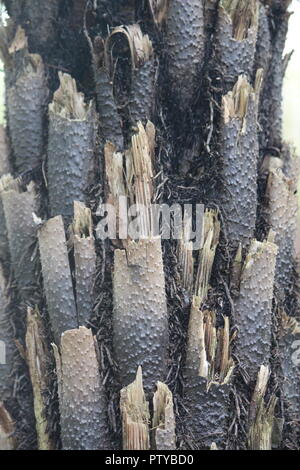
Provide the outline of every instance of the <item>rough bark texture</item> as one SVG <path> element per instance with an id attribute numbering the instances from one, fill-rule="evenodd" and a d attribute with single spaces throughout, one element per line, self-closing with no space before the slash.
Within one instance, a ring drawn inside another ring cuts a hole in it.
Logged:
<path id="1" fill-rule="evenodd" d="M 181 107 L 186 107 L 190 104 L 197 86 L 197 80 L 204 55 L 204 26 L 203 3 L 196 0 L 192 0 L 188 2 L 182 2 L 179 0 L 173 0 L 170 4 L 166 20 L 166 39 L 168 54 L 169 55 L 168 62 L 169 75 L 173 90 L 173 97 L 179 101 Z"/>
<path id="2" fill-rule="evenodd" d="M 27 45 L 25 40 L 23 48 L 12 48 L 11 61 L 8 67 L 9 72 L 7 75 L 6 85 L 7 113 L 11 141 L 11 145 L 14 156 L 13 165 L 18 174 L 32 169 L 42 164 L 44 146 L 44 126 L 48 91 L 45 73 L 45 68 L 41 56 L 37 54 L 29 54 L 27 50 Z"/>
<path id="3" fill-rule="evenodd" d="M 78 327 L 77 314 L 70 269 L 63 221 L 61 215 L 57 217 L 50 219 L 40 228 L 38 236 L 43 278 L 43 282 L 51 325 L 56 344 L 60 344 L 60 339 L 63 332 Z"/>
<path id="4" fill-rule="evenodd" d="M 100 377 L 95 344 L 92 332 L 84 327 L 78 329 L 70 330 L 62 334 L 60 351 L 55 347 L 56 364 L 58 376 L 58 384 L 60 405 L 62 446 L 64 450 L 87 450 L 108 449 L 109 443 L 106 416 L 106 404 Z"/>
<path id="5" fill-rule="evenodd" d="M 235 307 L 235 318 L 238 329 L 238 334 L 236 344 L 237 354 L 242 367 L 245 369 L 251 380 L 255 380 L 260 366 L 268 364 L 270 358 L 271 344 L 271 330 L 272 320 L 271 316 L 276 257 L 277 253 L 277 247 L 274 243 L 266 242 L 260 243 L 254 240 L 250 247 L 241 275 L 239 295 Z"/>
<path id="6" fill-rule="evenodd" d="M 241 75 L 232 92 L 223 97 L 222 109 L 223 115 L 221 127 L 221 146 L 224 160 L 223 167 L 223 193 L 221 197 L 224 222 L 223 230 L 232 248 L 237 249 L 239 242 L 244 246 L 248 245 L 255 232 L 257 200 L 257 187 L 256 183 L 257 175 L 258 148 L 257 127 L 257 109 L 258 95 Z"/>
<path id="7" fill-rule="evenodd" d="M 33 213 L 37 213 L 38 209 L 38 204 L 36 191 L 33 183 L 30 183 L 24 192 L 16 180 L 8 179 L 1 192 L 1 197 L 4 209 L 6 223 L 9 241 L 11 263 L 14 275 L 18 285 L 19 293 L 23 302 L 33 302 L 39 298 L 38 289 L 36 278 L 36 268 L 33 257 L 34 250 L 37 239 L 37 227 L 33 218 Z"/>
<path id="8" fill-rule="evenodd" d="M 156 381 L 165 379 L 168 336 L 168 322 L 165 293 L 161 246 L 160 238 L 146 241 L 129 242 L 127 250 L 115 250 L 114 276 L 114 350 L 120 373 L 120 380 L 123 385 L 128 385 L 133 379 L 138 367 L 142 366 L 143 370 L 145 389 L 150 392 L 154 388 Z"/>
<path id="9" fill-rule="evenodd" d="M 16 348 L 14 342 L 14 337 L 13 326 L 10 321 L 9 299 L 8 298 L 6 281 L 3 274 L 2 266 L 0 264 L 0 392 L 1 400 L 6 400 L 12 395 L 13 391 L 14 380 L 13 371 L 15 362 Z"/>
<path id="10" fill-rule="evenodd" d="M 76 108 L 75 104 L 79 97 L 76 89 L 66 90 L 62 87 L 61 92 L 66 94 L 69 90 L 70 96 L 69 100 L 65 97 L 65 102 L 59 107 L 58 97 L 54 95 L 54 100 L 49 109 L 49 126 L 47 167 L 49 199 L 51 216 L 63 215 L 65 222 L 70 223 L 73 215 L 73 203 L 75 199 L 85 203 L 86 197 L 86 193 L 94 175 L 94 154 L 96 117 L 93 102 L 88 105 L 81 104 Z M 63 171 L 56 171 L 59 166 Z"/>

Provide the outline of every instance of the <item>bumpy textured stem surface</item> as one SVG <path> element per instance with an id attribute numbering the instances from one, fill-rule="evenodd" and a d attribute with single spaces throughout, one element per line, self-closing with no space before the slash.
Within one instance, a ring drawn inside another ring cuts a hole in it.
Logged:
<path id="1" fill-rule="evenodd" d="M 7 98 L 7 108 L 9 125 L 12 149 L 14 154 L 14 165 L 17 173 L 21 173 L 36 167 L 42 163 L 42 159 L 44 142 L 44 120 L 46 108 L 46 103 L 48 95 L 44 66 L 41 57 L 36 54 L 25 54 L 21 71 L 13 71 L 17 78 L 13 83 L 9 84 L 6 94 Z"/>
<path id="2" fill-rule="evenodd" d="M 13 371 L 15 360 L 16 348 L 14 342 L 14 332 L 11 318 L 10 317 L 9 300 L 7 294 L 7 290 L 6 281 L 3 275 L 1 264 L 0 267 L 0 396 L 1 400 L 6 400 L 12 396 L 14 381 Z"/>
<path id="3" fill-rule="evenodd" d="M 262 243 L 254 240 L 251 244 L 248 255 L 245 262 L 241 276 L 240 291 L 235 307 L 235 319 L 238 330 L 236 342 L 236 353 L 241 365 L 249 376 L 251 380 L 255 380 L 259 369 L 261 365 L 268 365 L 270 359 L 271 345 L 271 336 L 272 320 L 271 316 L 277 249 L 277 245 L 268 241 Z"/>
<path id="4" fill-rule="evenodd" d="M 73 204 L 74 200 L 85 201 L 86 197 L 85 191 L 92 182 L 92 178 L 94 167 L 94 149 L 96 132 L 96 116 L 93 104 L 86 105 L 87 109 L 84 113 L 85 117 L 78 117 L 76 113 L 67 113 L 63 109 L 60 113 L 55 106 L 55 99 L 49 110 L 49 123 L 48 156 L 47 164 L 48 174 L 48 186 L 51 214 L 52 216 L 61 215 L 64 217 L 65 221 L 70 223 L 73 215 Z M 77 94 L 75 89 L 72 94 Z M 56 170 L 61 167 L 61 171 Z"/>
<path id="5" fill-rule="evenodd" d="M 166 302 L 164 272 L 162 261 L 161 240 L 157 238 L 136 242 L 129 242 L 126 250 L 116 250 L 114 264 L 114 315 L 113 320 L 114 328 L 113 337 L 115 357 L 119 366 L 120 380 L 123 385 L 127 385 L 134 379 L 137 368 L 142 365 L 144 373 L 145 391 L 153 391 L 156 381 L 164 379 L 166 371 L 168 336 L 168 322 Z"/>
<path id="6" fill-rule="evenodd" d="M 96 271 L 96 261 L 95 242 L 92 231 L 91 211 L 81 203 L 75 202 L 74 205 L 74 210 L 75 216 L 73 225 L 74 237 L 73 241 L 74 245 L 75 274 L 76 276 L 76 301 L 79 325 L 83 325 L 87 323 L 91 317 L 93 312 L 93 294 Z"/>
<path id="7" fill-rule="evenodd" d="M 180 0 L 173 0 L 170 4 L 166 22 L 166 41 L 169 57 L 168 63 L 170 79 L 174 88 L 174 94 L 181 105 L 185 108 L 190 104 L 193 94 L 197 87 L 200 69 L 204 55 L 204 24 L 203 3 L 196 0 L 190 0 L 183 2 Z"/>
<path id="8" fill-rule="evenodd" d="M 221 206 L 224 216 L 225 224 L 224 229 L 229 245 L 236 250 L 240 242 L 244 245 L 248 244 L 254 233 L 256 220 L 257 198 L 257 172 L 258 150 L 257 125 L 257 95 L 244 77 L 240 76 L 232 92 L 223 97 L 223 114 L 221 126 L 221 150 L 223 157 L 223 190 L 221 196 Z"/>
<path id="9" fill-rule="evenodd" d="M 231 89 L 236 81 L 239 75 L 245 74 L 249 80 L 252 76 L 254 62 L 258 23 L 258 10 L 254 9 L 251 23 L 245 38 L 241 40 L 235 37 L 233 25 L 233 21 L 231 17 L 223 6 L 221 1 L 219 5 L 217 26 L 216 33 L 216 52 L 220 67 L 220 71 L 223 76 L 224 89 L 227 91 Z"/>
<path id="10" fill-rule="evenodd" d="M 8 235 L 11 261 L 15 278 L 17 282 L 20 296 L 23 301 L 28 303 L 33 304 L 38 300 L 39 295 L 36 277 L 36 266 L 33 258 L 33 254 L 37 238 L 37 227 L 33 219 L 33 213 L 36 213 L 38 209 L 38 202 L 34 184 L 30 183 L 27 187 L 26 191 L 22 191 L 17 181 L 11 180 L 8 184 L 7 188 L 1 191 L 1 195 L 5 216 Z"/>
<path id="11" fill-rule="evenodd" d="M 51 325 L 56 344 L 60 344 L 60 339 L 63 332 L 70 329 L 76 328 L 78 325 L 77 315 L 72 282 L 65 236 L 63 221 L 61 215 L 47 221 L 40 229 L 38 234 L 40 255 L 42 268 L 43 282 Z"/>
<path id="12" fill-rule="evenodd" d="M 70 330 L 62 334 L 60 352 L 54 345 L 58 378 L 60 416 L 61 414 L 61 429 L 62 445 L 64 450 L 88 450 L 109 449 L 108 431 L 106 417 L 106 404 L 99 371 L 99 365 L 97 359 L 95 341 L 91 331 L 83 326 L 78 329 Z"/>

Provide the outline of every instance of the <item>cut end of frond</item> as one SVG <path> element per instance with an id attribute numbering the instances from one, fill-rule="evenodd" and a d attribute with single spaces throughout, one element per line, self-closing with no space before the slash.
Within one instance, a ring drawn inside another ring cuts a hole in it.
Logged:
<path id="1" fill-rule="evenodd" d="M 292 317 L 286 314 L 286 312 L 283 312 L 281 318 L 281 325 L 283 333 L 287 334 L 291 334 L 295 335 L 300 334 L 300 322 L 294 317 Z"/>
<path id="2" fill-rule="evenodd" d="M 223 114 L 224 122 L 227 123 L 232 119 L 237 118 L 244 120 L 246 117 L 248 109 L 249 101 L 251 97 L 255 98 L 255 93 L 252 87 L 244 75 L 240 75 L 237 82 L 234 87 L 232 91 L 228 92 L 222 99 L 223 109 Z"/>
<path id="3" fill-rule="evenodd" d="M 28 184 L 25 186 L 22 181 L 22 177 L 16 178 L 12 178 L 14 177 L 10 174 L 5 174 L 7 175 L 3 175 L 0 179 L 0 194 L 3 193 L 10 191 L 21 193 L 25 192 L 30 193 L 34 196 L 36 196 L 36 187 L 34 182 L 32 181 Z"/>
<path id="4" fill-rule="evenodd" d="M 34 410 L 36 421 L 36 429 L 37 433 L 39 450 L 49 450 L 53 449 L 53 445 L 47 431 L 47 421 L 44 417 L 46 405 L 44 399 L 44 393 L 46 392 L 48 384 L 47 381 L 47 364 L 49 360 L 48 351 L 44 337 L 44 333 L 40 315 L 38 309 L 28 308 L 27 313 L 26 349 L 26 356 L 29 369 L 34 399 Z"/>
<path id="5" fill-rule="evenodd" d="M 92 236 L 92 217 L 91 210 L 86 207 L 84 203 L 78 201 L 74 201 L 74 211 L 73 230 L 74 234 L 81 238 L 86 238 Z"/>
<path id="6" fill-rule="evenodd" d="M 241 41 L 247 38 L 249 30 L 253 28 L 257 28 L 258 22 L 258 4 L 257 0 L 222 0 L 221 5 L 224 9 L 231 20 L 232 24 L 232 35 L 235 40 Z"/>
<path id="7" fill-rule="evenodd" d="M 186 291 L 191 294 L 193 292 L 194 276 L 194 267 L 193 246 L 193 242 L 188 242 L 184 240 L 178 240 L 177 250 L 178 262 L 181 270 L 181 274 L 182 284 Z"/>
<path id="8" fill-rule="evenodd" d="M 91 103 L 87 104 L 85 102 L 83 93 L 78 92 L 76 82 L 70 75 L 62 72 L 59 72 L 60 87 L 56 91 L 54 94 L 52 103 L 49 105 L 49 109 L 55 114 L 60 116 L 66 119 L 73 120 L 77 120 L 82 121 L 86 119 Z"/>
<path id="9" fill-rule="evenodd" d="M 156 24 L 156 25 L 160 27 L 166 19 L 169 7 L 170 0 L 148 0 L 149 8 L 153 19 Z"/>
<path id="10" fill-rule="evenodd" d="M 142 375 L 142 368 L 138 367 L 137 373 L 135 381 L 121 390 L 120 405 L 122 417 L 123 431 L 123 450 L 149 450 L 149 422 L 150 418 L 149 411 L 149 406 L 144 394 Z"/>
<path id="11" fill-rule="evenodd" d="M 18 26 L 15 36 L 12 42 L 9 47 L 9 53 L 12 54 L 16 53 L 18 51 L 23 49 L 28 48 L 28 43 L 25 31 L 21 26 Z"/>
<path id="12" fill-rule="evenodd" d="M 1 401 L 0 404 L 0 450 L 14 450 L 16 446 L 15 440 L 13 436 L 14 430 L 14 424 L 12 419 L 10 415 Z"/>
<path id="13" fill-rule="evenodd" d="M 255 389 L 252 398 L 250 408 L 249 422 L 250 426 L 248 436 L 248 446 L 250 450 L 272 450 L 272 440 L 274 416 L 277 399 L 274 395 L 271 396 L 267 404 L 265 404 L 265 399 L 270 373 L 269 366 L 262 365 L 259 370 Z"/>
<path id="14" fill-rule="evenodd" d="M 244 265 L 242 277 L 247 273 L 255 276 L 256 265 L 259 260 L 264 259 L 266 263 L 274 262 L 276 258 L 278 250 L 278 246 L 273 242 L 274 232 L 271 233 L 266 241 L 262 242 L 256 240 L 252 240 L 249 249 Z"/>
<path id="15" fill-rule="evenodd" d="M 116 42 L 123 38 L 127 43 L 130 53 L 132 68 L 135 69 L 141 67 L 152 58 L 153 54 L 153 48 L 152 43 L 148 35 L 144 35 L 139 25 L 137 24 L 127 26 L 121 26 L 114 28 L 109 37 L 107 41 L 106 47 L 106 51 L 107 57 L 111 62 L 113 55 L 112 51 Z M 110 65 L 111 73 L 113 68 L 111 63 Z"/>
<path id="16" fill-rule="evenodd" d="M 141 122 L 137 122 L 137 133 L 132 136 L 131 143 L 131 148 L 126 154 L 126 182 L 128 195 L 131 203 L 146 209 L 142 211 L 141 218 L 141 237 L 151 235 L 153 230 L 153 225 L 151 204 L 153 197 L 153 165 L 151 155 L 151 142 L 149 143 L 149 139 L 146 131 Z"/>
<path id="17" fill-rule="evenodd" d="M 204 221 L 203 228 L 204 234 L 202 247 L 199 254 L 199 263 L 194 294 L 199 299 L 200 305 L 205 301 L 208 292 L 211 273 L 217 247 L 219 242 L 220 232 L 220 223 L 217 212 L 213 210 L 206 210 L 204 214 Z"/>
<path id="18" fill-rule="evenodd" d="M 11 174 L 5 174 L 7 175 L 3 175 L 0 179 L 0 193 L 6 191 L 13 190 L 19 192 L 20 190 L 20 184 L 17 178 L 15 180 Z"/>
<path id="19" fill-rule="evenodd" d="M 154 395 L 153 400 L 153 426 L 155 438 L 156 449 L 162 450 L 165 449 L 175 449 L 175 419 L 173 405 L 173 395 L 168 386 L 163 383 L 159 382 L 157 384 L 157 390 Z"/>
<path id="20" fill-rule="evenodd" d="M 231 378 L 235 365 L 231 356 L 230 345 L 231 344 L 229 318 L 224 316 L 224 326 L 217 328 L 216 323 L 216 314 L 212 311 L 201 311 L 199 308 L 199 303 L 195 297 L 193 300 L 188 331 L 188 340 L 186 365 L 188 370 L 194 375 L 206 378 L 209 384 L 212 383 L 219 385 L 227 384 Z"/>

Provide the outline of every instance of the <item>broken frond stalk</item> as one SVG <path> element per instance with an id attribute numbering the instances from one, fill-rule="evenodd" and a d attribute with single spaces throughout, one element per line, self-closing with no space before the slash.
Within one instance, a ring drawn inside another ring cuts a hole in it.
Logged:
<path id="1" fill-rule="evenodd" d="M 120 26 L 113 29 L 106 43 L 106 53 L 108 58 L 112 58 L 110 52 L 113 49 L 115 40 L 122 35 L 127 42 L 130 52 L 131 64 L 132 68 L 132 72 L 137 68 L 143 66 L 145 62 L 149 61 L 153 54 L 153 47 L 148 35 L 144 35 L 138 23 L 133 25 L 125 26 Z M 110 65 L 112 75 L 112 62 Z"/>
<path id="2" fill-rule="evenodd" d="M 58 71 L 60 85 L 58 89 L 54 93 L 52 102 L 49 106 L 50 111 L 64 118 L 71 120 L 78 120 L 82 121 L 86 119 L 89 108 L 91 104 L 86 104 L 84 100 L 84 96 L 82 92 L 78 92 L 76 82 L 69 74 Z"/>
<path id="3" fill-rule="evenodd" d="M 255 389 L 252 398 L 250 409 L 249 422 L 250 426 L 248 436 L 248 448 L 251 450 L 272 450 L 272 438 L 274 415 L 275 407 L 278 399 L 273 395 L 271 397 L 267 405 L 265 403 L 265 396 L 270 374 L 268 367 L 262 365 L 259 370 Z"/>
<path id="4" fill-rule="evenodd" d="M 198 78 L 199 70 L 203 63 L 205 47 L 204 18 L 204 2 L 196 0 L 191 0 L 188 2 L 180 0 L 172 0 L 168 9 L 166 23 L 166 43 L 168 54 L 168 59 L 169 78 L 174 90 L 174 99 L 177 101 L 181 111 L 186 109 L 191 103 L 195 92 L 199 87 L 199 82 Z"/>
<path id="5" fill-rule="evenodd" d="M 46 409 L 46 404 L 44 398 L 44 394 L 47 390 L 48 385 L 47 380 L 47 363 L 49 360 L 49 354 L 46 343 L 41 318 L 39 312 L 28 307 L 27 316 L 26 347 L 26 354 L 33 391 L 34 403 L 34 409 L 36 421 L 36 428 L 38 439 L 38 446 L 39 450 L 49 450 L 53 449 L 53 444 L 47 431 L 47 420 L 45 415 Z"/>
<path id="6" fill-rule="evenodd" d="M 127 167 L 128 171 L 127 178 L 127 186 L 130 202 L 135 203 L 141 212 L 140 216 L 141 226 L 140 234 L 141 238 L 151 236 L 153 232 L 153 223 L 151 206 L 153 195 L 153 172 L 151 154 L 147 133 L 141 122 L 137 123 L 138 132 L 132 136 L 131 143 L 132 143 L 130 152 L 127 153 Z"/>
<path id="7" fill-rule="evenodd" d="M 92 223 L 92 217 L 91 210 L 85 206 L 82 202 L 74 201 L 74 218 L 72 227 L 74 235 L 80 238 L 87 238 L 93 236 Z"/>
<path id="8" fill-rule="evenodd" d="M 184 288 L 189 294 L 193 294 L 194 284 L 194 266 L 193 247 L 193 243 L 181 239 L 178 242 L 177 249 L 178 263 L 181 269 L 182 284 Z"/>
<path id="9" fill-rule="evenodd" d="M 164 274 L 161 242 L 160 238 L 146 239 L 148 240 L 132 241 L 128 242 L 125 250 L 114 250 L 114 268 L 113 291 L 114 304 L 113 323 L 113 342 L 115 357 L 119 367 L 121 385 L 125 386 L 132 381 L 136 373 L 136 365 L 142 365 L 144 374 L 145 390 L 151 392 L 157 381 L 161 381 L 165 378 L 168 341 L 168 315 L 167 311 Z M 130 335 L 126 334 L 130 330 Z"/>
<path id="10" fill-rule="evenodd" d="M 66 243 L 66 239 L 62 216 L 57 216 L 44 223 L 39 230 L 38 236 L 44 288 L 52 330 L 56 344 L 59 345 L 61 336 L 64 331 L 69 330 L 78 326 L 78 322 L 68 255 Z"/>
<path id="11" fill-rule="evenodd" d="M 135 381 L 121 390 L 120 401 L 120 406 L 122 417 L 123 441 L 123 450 L 149 450 L 150 446 L 149 433 L 149 426 L 150 418 L 148 401 L 147 403 L 143 387 L 142 368 L 138 367 Z"/>
<path id="12" fill-rule="evenodd" d="M 93 295 L 96 272 L 96 260 L 95 241 L 92 228 L 92 217 L 91 210 L 82 203 L 74 200 L 73 242 L 74 248 L 75 271 L 76 279 L 76 301 L 79 325 L 83 325 L 89 321 L 93 312 Z"/>
<path id="13" fill-rule="evenodd" d="M 236 342 L 236 354 L 239 359 L 242 366 L 248 374 L 251 380 L 255 380 L 260 365 L 269 363 L 271 348 L 271 329 L 272 321 L 271 317 L 274 282 L 276 257 L 278 249 L 276 245 L 272 242 L 272 235 L 269 241 L 259 242 L 255 240 L 252 241 L 242 270 L 240 286 L 240 292 L 235 305 L 235 318 L 238 331 Z"/>
<path id="14" fill-rule="evenodd" d="M 18 178 L 14 180 L 9 174 L 1 178 L 0 187 L 0 195 L 3 205 L 8 236 L 11 261 L 15 278 L 17 282 L 20 295 L 23 301 L 33 302 L 38 301 L 40 294 L 37 284 L 36 275 L 36 268 L 33 256 L 34 246 L 37 239 L 37 227 L 32 216 L 39 211 L 39 203 L 36 191 L 35 184 L 31 181 L 24 190 Z"/>
<path id="15" fill-rule="evenodd" d="M 214 312 L 206 311 L 202 312 L 199 307 L 198 299 L 194 296 L 192 304 L 188 330 L 188 340 L 186 358 L 185 375 L 188 377 L 195 377 L 199 376 L 207 379 L 209 387 L 211 383 L 222 385 L 228 383 L 234 369 L 234 363 L 231 357 L 230 344 L 230 337 L 229 318 L 224 316 L 224 328 L 216 328 L 216 316 Z"/>
<path id="16" fill-rule="evenodd" d="M 96 342 L 90 330 L 80 325 L 79 329 L 66 331 L 62 334 L 60 352 L 57 346 L 53 345 L 56 362 L 58 381 L 59 400 L 62 446 L 64 450 L 92 450 L 109 449 L 110 445 L 109 441 L 106 411 L 107 408 L 104 391 L 99 370 L 96 347 Z"/>
<path id="17" fill-rule="evenodd" d="M 232 91 L 228 92 L 227 95 L 223 96 L 223 104 L 224 120 L 226 124 L 231 119 L 239 118 L 243 122 L 247 115 L 249 99 L 251 94 L 254 94 L 254 91 L 252 87 L 245 76 L 241 75 L 235 85 Z"/>
<path id="18" fill-rule="evenodd" d="M 257 25 L 258 19 L 258 4 L 257 0 L 222 0 L 220 5 L 224 8 L 231 19 L 232 25 L 232 37 L 238 41 L 241 41 L 248 37 L 248 30 L 254 26 L 252 25 Z"/>
<path id="19" fill-rule="evenodd" d="M 169 6 L 170 0 L 148 0 L 148 3 L 151 14 L 153 19 L 157 26 L 161 27 L 161 26 L 165 20 L 166 20 Z"/>
<path id="20" fill-rule="evenodd" d="M 220 223 L 218 219 L 218 214 L 212 210 L 206 210 L 204 216 L 204 233 L 203 244 L 199 254 L 199 261 L 195 289 L 195 296 L 199 298 L 200 307 L 206 299 L 209 287 L 209 283 L 217 246 L 218 246 L 220 233 Z"/>
<path id="21" fill-rule="evenodd" d="M 26 46 L 27 41 L 22 29 L 18 28 L 14 39 L 11 45 L 11 69 L 9 68 L 6 93 L 7 109 L 12 149 L 14 153 L 16 173 L 22 173 L 32 169 L 40 165 L 44 149 L 44 120 L 46 112 L 46 106 L 48 98 L 48 90 L 45 69 L 42 58 L 39 54 L 30 54 Z M 20 64 L 20 53 L 22 58 Z"/>
<path id="22" fill-rule="evenodd" d="M 10 415 L 1 401 L 0 403 L 0 451 L 7 450 L 15 450 L 16 446 L 14 435 L 13 437 L 14 431 L 14 424 L 12 419 Z"/>
<path id="23" fill-rule="evenodd" d="M 167 385 L 160 382 L 158 382 L 156 391 L 153 398 L 153 422 L 152 426 L 154 433 L 154 438 L 155 448 L 158 450 L 172 450 L 176 449 L 175 420 L 173 405 L 173 396 Z"/>
<path id="24" fill-rule="evenodd" d="M 9 54 L 13 54 L 23 49 L 27 49 L 28 47 L 28 42 L 25 31 L 21 26 L 18 26 L 17 29 L 15 36 L 9 47 Z"/>
<path id="25" fill-rule="evenodd" d="M 289 288 L 291 281 L 293 268 L 294 250 L 294 246 L 296 234 L 298 205 L 298 197 L 295 191 L 293 182 L 285 176 L 281 168 L 276 168 L 277 161 L 270 157 L 269 166 L 270 170 L 267 187 L 268 207 L 267 212 L 269 224 L 276 234 L 276 241 L 279 249 L 276 267 L 276 277 L 282 289 Z"/>
<path id="26" fill-rule="evenodd" d="M 220 208 L 223 216 L 224 224 L 223 228 L 230 250 L 236 251 L 241 242 L 243 247 L 248 246 L 254 235 L 255 230 L 257 206 L 257 164 L 259 156 L 259 151 L 257 127 L 257 115 L 258 111 L 257 100 L 259 91 L 255 92 L 244 75 L 240 75 L 232 89 L 222 98 L 221 142 L 222 164 L 222 184 L 220 197 L 221 201 Z"/>
<path id="27" fill-rule="evenodd" d="M 53 102 L 49 106 L 49 125 L 47 171 L 49 199 L 51 216 L 62 215 L 67 224 L 71 223 L 73 216 L 73 206 L 74 200 L 85 202 L 87 189 L 93 184 L 95 176 L 94 170 L 95 166 L 94 153 L 96 138 L 97 118 L 94 101 L 92 99 L 89 104 L 85 104 L 83 94 L 78 92 L 75 81 L 69 75 L 60 73 L 60 87 L 54 94 Z"/>

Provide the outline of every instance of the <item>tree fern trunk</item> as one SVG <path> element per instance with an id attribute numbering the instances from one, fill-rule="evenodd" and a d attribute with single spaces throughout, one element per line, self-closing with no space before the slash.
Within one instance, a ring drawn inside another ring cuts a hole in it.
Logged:
<path id="1" fill-rule="evenodd" d="M 299 268 L 294 252 L 297 211 L 298 158 L 282 139 L 282 84 L 288 60 L 283 54 L 288 25 L 290 1 L 200 0 L 64 0 L 60 1 L 2 0 L 11 18 L 1 30 L 1 52 L 6 74 L 6 129 L 0 129 L 0 449 L 120 449 L 135 450 L 216 449 L 299 449 L 300 383 L 297 349 L 300 335 Z M 204 208 L 202 228 L 186 220 L 202 241 L 193 251 L 191 241 L 167 239 L 155 232 L 151 204 L 203 204 Z M 138 235 L 121 236 L 128 221 L 117 212 L 118 230 L 103 241 L 100 236 L 108 202 L 116 207 L 144 204 Z"/>

